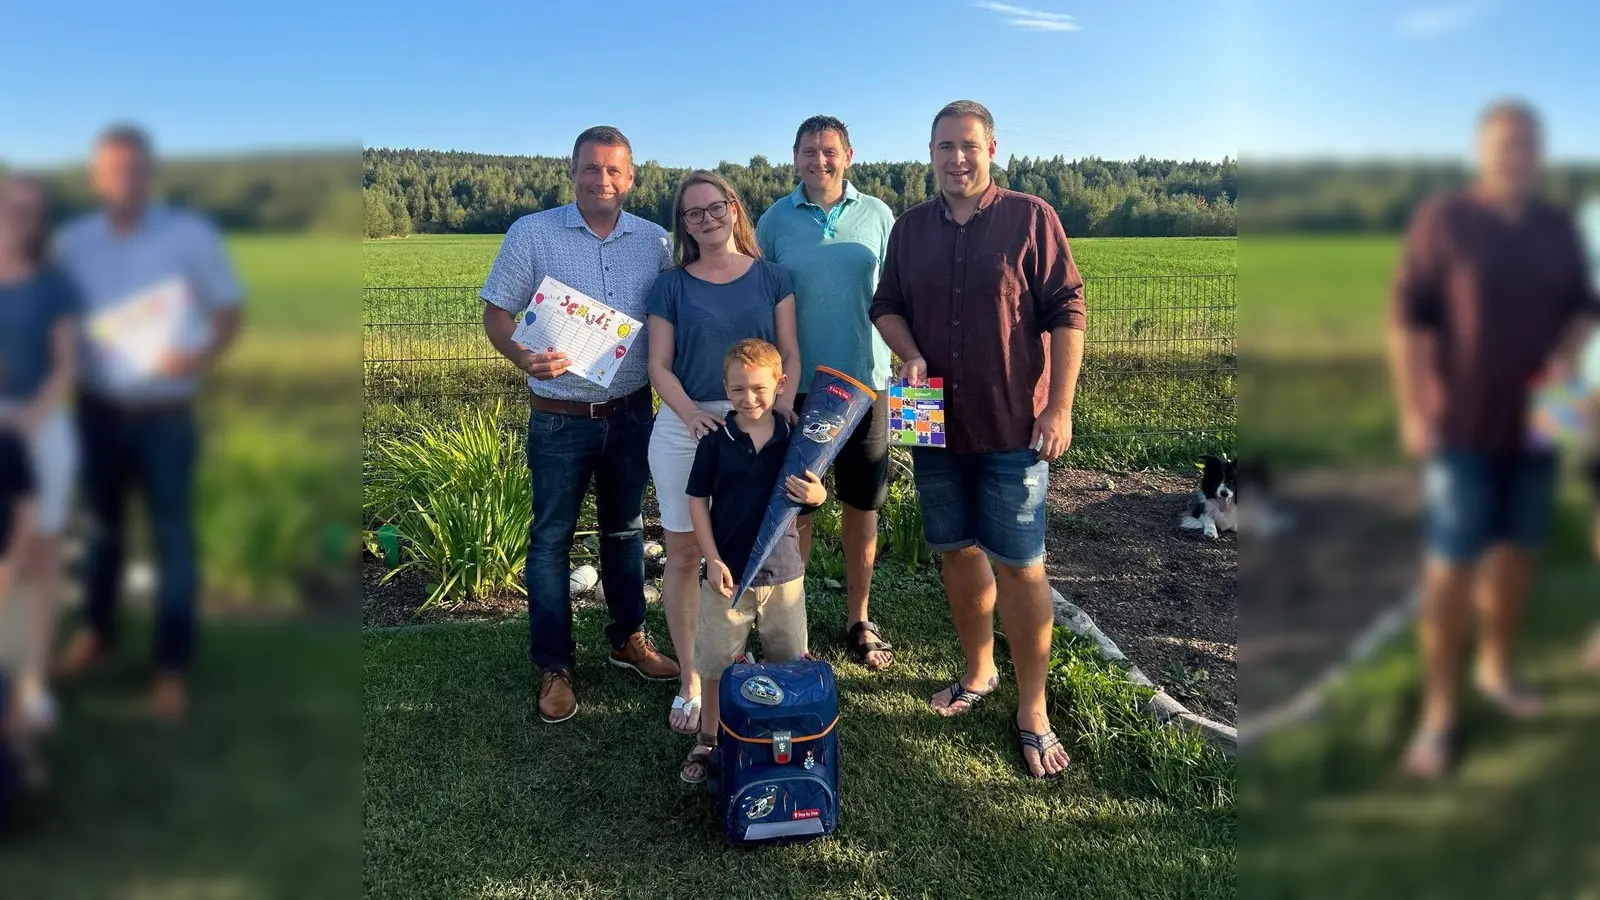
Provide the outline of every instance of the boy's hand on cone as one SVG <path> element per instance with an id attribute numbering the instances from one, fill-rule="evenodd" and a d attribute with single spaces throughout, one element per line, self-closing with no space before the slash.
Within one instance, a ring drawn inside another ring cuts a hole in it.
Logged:
<path id="1" fill-rule="evenodd" d="M 826 489 L 818 475 L 808 470 L 804 473 L 805 477 L 789 476 L 786 481 L 786 491 L 788 496 L 793 502 L 807 506 L 821 506 L 827 499 Z"/>

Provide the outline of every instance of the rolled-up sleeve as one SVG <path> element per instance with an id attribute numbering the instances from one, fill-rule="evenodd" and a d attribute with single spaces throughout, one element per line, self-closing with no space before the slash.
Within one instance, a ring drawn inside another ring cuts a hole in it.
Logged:
<path id="1" fill-rule="evenodd" d="M 909 318 L 901 281 L 900 264 L 904 234 L 904 217 L 894 223 L 891 229 L 883 259 L 882 270 L 869 310 L 869 317 L 874 322 L 885 316 L 894 315 Z"/>
<path id="2" fill-rule="evenodd" d="M 1600 287 L 1597 287 L 1595 275 L 1591 271 L 1589 252 L 1582 233 L 1574 222 L 1569 227 L 1569 240 L 1573 255 L 1573 263 L 1579 274 L 1571 301 L 1573 315 L 1591 318 L 1600 318 Z"/>
<path id="3" fill-rule="evenodd" d="M 525 310 L 530 303 L 535 289 L 534 274 L 533 235 L 525 219 L 518 219 L 508 231 L 494 262 L 487 280 L 480 293 L 480 298 L 516 316 Z"/>
<path id="4" fill-rule="evenodd" d="M 195 218 L 194 223 L 194 237 L 195 249 L 193 274 L 203 305 L 210 309 L 230 309 L 240 306 L 243 300 L 244 291 L 231 261 L 222 235 L 208 220 Z"/>
<path id="5" fill-rule="evenodd" d="M 1052 208 L 1041 206 L 1035 228 L 1038 252 L 1036 269 L 1031 287 L 1037 305 L 1035 313 L 1041 332 L 1048 332 L 1064 327 L 1082 331 L 1086 329 L 1086 308 L 1084 296 L 1084 282 L 1074 260 L 1060 219 Z"/>
<path id="6" fill-rule="evenodd" d="M 1393 283 L 1391 295 L 1391 319 L 1395 324 L 1416 329 L 1436 329 L 1443 322 L 1443 292 L 1437 244 L 1440 215 L 1438 202 L 1429 202 L 1418 209 L 1408 227 L 1403 246 L 1401 258 Z"/>

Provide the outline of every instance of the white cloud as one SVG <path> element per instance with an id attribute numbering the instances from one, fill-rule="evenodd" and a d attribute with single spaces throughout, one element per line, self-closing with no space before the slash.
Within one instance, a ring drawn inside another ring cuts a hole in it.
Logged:
<path id="1" fill-rule="evenodd" d="M 1457 4 L 1410 11 L 1402 15 L 1396 23 L 1396 28 L 1402 35 L 1421 38 L 1435 37 L 1462 31 L 1482 19 L 1489 10 L 1488 3 L 1457 3 Z"/>
<path id="2" fill-rule="evenodd" d="M 1066 32 L 1077 31 L 1081 28 L 1071 15 L 1051 12 L 985 0 L 980 0 L 974 3 L 975 7 L 998 13 L 1005 24 L 1022 30 L 1035 31 Z"/>

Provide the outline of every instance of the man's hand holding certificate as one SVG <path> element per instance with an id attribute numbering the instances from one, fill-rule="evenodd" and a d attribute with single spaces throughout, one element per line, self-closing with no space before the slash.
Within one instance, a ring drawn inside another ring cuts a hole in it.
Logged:
<path id="1" fill-rule="evenodd" d="M 115 305 L 90 316 L 87 323 L 90 342 L 104 376 L 111 387 L 124 389 L 161 379 L 190 377 L 200 372 L 205 360 L 205 350 L 210 341 L 209 322 L 198 306 L 187 282 L 181 278 L 171 278 L 136 293 Z"/>

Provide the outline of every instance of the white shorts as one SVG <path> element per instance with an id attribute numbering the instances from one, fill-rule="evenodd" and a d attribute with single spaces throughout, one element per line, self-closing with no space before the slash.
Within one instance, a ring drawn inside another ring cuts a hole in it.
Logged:
<path id="1" fill-rule="evenodd" d="M 686 425 L 664 402 L 657 413 L 648 451 L 649 464 L 656 491 L 662 527 L 666 532 L 691 533 L 693 528 L 686 491 L 698 444 L 690 435 Z M 722 420 L 732 408 L 732 404 L 726 400 L 696 403 L 698 407 Z"/>
<path id="2" fill-rule="evenodd" d="M 36 531 L 48 536 L 59 536 L 65 531 L 71 507 L 79 464 L 78 437 L 72 411 L 64 406 L 55 410 L 27 442 L 36 488 Z M 15 410 L 15 405 L 6 405 L 0 409 Z"/>

